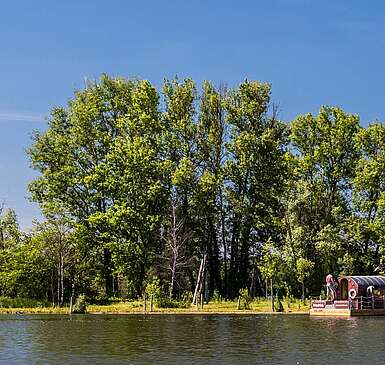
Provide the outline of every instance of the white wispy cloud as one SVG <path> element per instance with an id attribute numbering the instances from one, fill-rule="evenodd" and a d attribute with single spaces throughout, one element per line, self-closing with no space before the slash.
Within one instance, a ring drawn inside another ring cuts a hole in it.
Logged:
<path id="1" fill-rule="evenodd" d="M 45 122 L 46 118 L 45 115 L 37 113 L 30 113 L 10 112 L 1 112 L 0 110 L 0 121 L 13 121 L 18 122 L 16 121 L 23 122 Z"/>

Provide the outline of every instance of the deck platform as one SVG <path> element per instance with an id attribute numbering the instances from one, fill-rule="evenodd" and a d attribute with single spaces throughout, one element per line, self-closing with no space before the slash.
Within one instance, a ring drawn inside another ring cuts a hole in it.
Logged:
<path id="1" fill-rule="evenodd" d="M 385 316 L 385 305 L 378 306 L 379 302 L 372 299 L 373 307 L 363 307 L 360 302 L 356 301 L 344 301 L 338 300 L 334 301 L 318 300 L 312 300 L 311 304 L 311 308 L 309 314 L 313 316 Z"/>

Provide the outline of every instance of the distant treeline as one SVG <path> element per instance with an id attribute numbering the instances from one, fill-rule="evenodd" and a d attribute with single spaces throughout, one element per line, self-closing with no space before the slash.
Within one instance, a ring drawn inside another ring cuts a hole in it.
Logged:
<path id="1" fill-rule="evenodd" d="M 98 82 L 90 82 L 70 99 L 66 108 L 53 108 L 47 132 L 34 134 L 33 143 L 28 152 L 32 166 L 39 175 L 29 186 L 33 200 L 39 203 L 46 220 L 27 233 L 19 232 L 15 212 L 4 210 L 0 223 L 0 295 L 19 296 L 48 300 L 61 304 L 82 293 L 93 299 L 117 297 L 136 297 L 150 291 L 170 300 L 202 293 L 207 297 L 235 298 L 245 287 L 251 296 L 264 295 L 271 278 L 274 288 L 286 295 L 300 296 L 320 292 L 326 274 L 370 274 L 384 272 L 383 249 L 385 245 L 385 125 L 376 122 L 365 128 L 360 125 L 359 117 L 345 112 L 337 107 L 321 107 L 318 115 L 306 114 L 288 123 L 280 121 L 277 109 L 270 101 L 271 85 L 244 80 L 237 88 L 217 87 L 205 81 L 200 89 L 193 80 L 166 80 L 160 92 L 147 80 L 115 78 L 103 75 Z"/>

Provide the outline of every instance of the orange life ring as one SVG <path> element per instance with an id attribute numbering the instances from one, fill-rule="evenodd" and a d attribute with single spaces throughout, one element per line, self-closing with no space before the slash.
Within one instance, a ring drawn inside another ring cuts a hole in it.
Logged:
<path id="1" fill-rule="evenodd" d="M 356 297 L 356 293 L 357 294 L 355 289 L 353 288 L 349 290 L 349 296 L 352 300 L 353 299 Z"/>

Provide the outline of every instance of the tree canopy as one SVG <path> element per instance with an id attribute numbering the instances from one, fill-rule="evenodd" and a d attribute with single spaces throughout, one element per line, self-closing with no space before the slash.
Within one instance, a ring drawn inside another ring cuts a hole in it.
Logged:
<path id="1" fill-rule="evenodd" d="M 378 122 L 363 128 L 358 116 L 344 111 L 338 107 L 322 106 L 318 114 L 302 114 L 290 122 L 282 122 L 271 100 L 271 84 L 246 80 L 236 87 L 218 86 L 206 81 L 200 86 L 190 79 L 166 80 L 160 91 L 146 80 L 115 78 L 103 74 L 99 81 L 88 82 L 84 89 L 76 91 L 66 106 L 53 109 L 46 132 L 35 132 L 28 154 L 37 176 L 29 185 L 32 200 L 38 202 L 45 217 L 45 222 L 35 224 L 31 232 L 20 232 L 14 210 L 2 210 L 0 220 L 0 295 L 39 297 L 61 305 L 75 293 L 83 293 L 91 298 L 136 297 L 155 285 L 170 299 L 192 293 L 197 287 L 209 297 L 216 293 L 232 299 L 245 287 L 252 296 L 264 294 L 266 280 L 273 280 L 276 289 L 288 295 L 303 296 L 320 292 L 326 274 L 371 274 L 384 272 L 385 218 L 385 126 Z"/>

